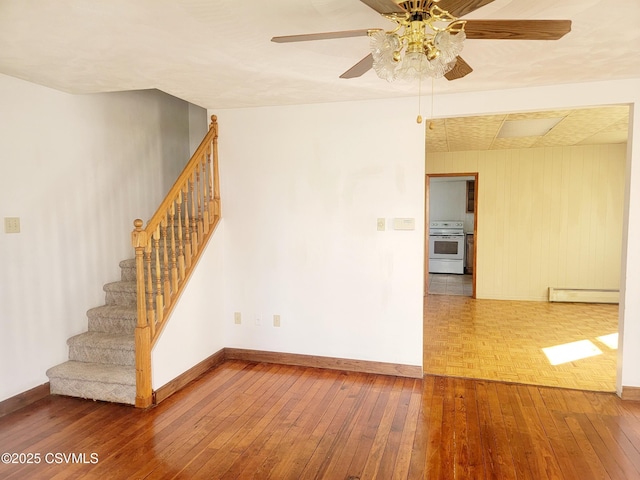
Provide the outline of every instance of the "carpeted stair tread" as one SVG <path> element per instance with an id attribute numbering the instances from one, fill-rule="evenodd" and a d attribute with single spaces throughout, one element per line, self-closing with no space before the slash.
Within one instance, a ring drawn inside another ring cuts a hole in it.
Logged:
<path id="1" fill-rule="evenodd" d="M 108 283 L 103 286 L 103 290 L 106 292 L 116 291 L 117 292 L 136 292 L 136 281 L 117 281 Z"/>
<path id="2" fill-rule="evenodd" d="M 50 394 L 61 395 L 135 405 L 136 383 L 135 367 L 71 361 L 50 368 L 46 373 L 50 380 Z"/>
<path id="3" fill-rule="evenodd" d="M 103 288 L 105 292 L 105 303 L 108 305 L 136 305 L 137 297 L 136 281 L 118 281 L 105 284 Z"/>
<path id="4" fill-rule="evenodd" d="M 121 274 L 121 281 L 128 282 L 136 282 L 136 263 L 135 259 L 128 259 L 120 262 Z M 156 271 L 155 254 L 153 254 L 152 259 L 151 270 L 152 276 L 155 280 Z M 146 264 L 145 262 L 145 278 L 148 276 Z"/>
<path id="5" fill-rule="evenodd" d="M 89 331 L 112 333 L 124 333 L 133 334 L 137 323 L 137 309 L 135 305 L 105 305 L 93 308 L 87 311 Z"/>
<path id="6" fill-rule="evenodd" d="M 94 315 L 108 317 L 124 317 L 131 318 L 135 319 L 137 312 L 136 306 L 124 305 L 101 305 L 103 306 L 94 307 L 88 310 L 87 313 L 88 316 Z"/>
<path id="7" fill-rule="evenodd" d="M 67 346 L 90 346 L 98 348 L 107 348 L 133 351 L 135 348 L 135 340 L 133 335 L 125 334 L 112 334 L 100 332 L 86 332 L 72 337 L 67 340 Z"/>
<path id="8" fill-rule="evenodd" d="M 70 361 L 65 362 L 51 368 L 45 373 L 51 378 L 70 379 L 106 383 L 111 383 L 135 386 L 136 380 L 135 371 L 135 367 L 84 362 Z"/>
<path id="9" fill-rule="evenodd" d="M 69 359 L 74 361 L 87 362 L 95 362 L 107 364 L 124 365 L 135 366 L 135 342 L 134 335 L 126 334 L 113 334 L 98 332 L 86 332 L 70 338 L 66 341 L 69 347 Z"/>
<path id="10" fill-rule="evenodd" d="M 136 263 L 135 258 L 129 258 L 131 259 L 122 260 L 119 264 L 120 268 L 135 268 Z"/>

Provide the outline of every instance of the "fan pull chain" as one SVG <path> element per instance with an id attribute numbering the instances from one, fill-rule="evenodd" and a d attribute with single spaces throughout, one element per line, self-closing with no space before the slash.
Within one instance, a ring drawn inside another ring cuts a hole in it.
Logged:
<path id="1" fill-rule="evenodd" d="M 430 119 L 428 124 L 428 128 L 432 130 L 434 129 L 433 116 L 434 107 L 433 109 L 434 101 L 434 79 L 432 76 L 431 81 L 431 106 Z"/>
<path id="2" fill-rule="evenodd" d="M 431 77 L 431 106 L 429 119 L 428 126 L 429 130 L 433 130 L 435 126 L 433 122 L 434 102 L 434 79 L 435 78 Z M 418 114 L 416 120 L 418 124 L 421 124 L 423 120 L 421 113 L 421 105 L 422 91 L 421 87 L 422 85 L 422 75 L 419 78 L 419 85 L 418 108 Z"/>
<path id="3" fill-rule="evenodd" d="M 419 81 L 418 110 L 418 115 L 416 120 L 418 124 L 421 124 L 423 120 L 421 113 L 421 93 L 422 75 L 419 75 Z"/>

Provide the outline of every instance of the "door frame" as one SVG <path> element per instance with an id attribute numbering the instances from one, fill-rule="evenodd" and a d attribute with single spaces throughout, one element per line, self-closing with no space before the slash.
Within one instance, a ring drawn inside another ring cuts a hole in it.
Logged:
<path id="1" fill-rule="evenodd" d="M 478 172 L 456 173 L 427 173 L 425 176 L 425 227 L 424 238 L 425 242 L 424 249 L 424 277 L 423 294 L 425 297 L 428 293 L 429 277 L 429 245 L 430 197 L 430 182 L 431 178 L 444 177 L 473 177 L 475 182 L 474 185 L 474 220 L 473 231 L 474 235 L 473 250 L 472 281 L 472 298 L 476 299 L 477 250 L 478 206 L 479 176 Z M 466 237 L 465 239 L 465 249 L 466 247 Z"/>

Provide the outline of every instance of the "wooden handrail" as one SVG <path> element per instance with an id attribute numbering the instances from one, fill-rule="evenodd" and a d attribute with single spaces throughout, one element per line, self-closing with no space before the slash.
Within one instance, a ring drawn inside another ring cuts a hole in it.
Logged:
<path id="1" fill-rule="evenodd" d="M 137 325 L 135 333 L 136 355 L 136 407 L 147 408 L 152 402 L 151 365 L 151 351 L 198 261 L 203 250 L 221 218 L 221 207 L 218 168 L 218 121 L 214 114 L 208 132 L 161 204 L 143 229 L 143 220 L 135 219 L 132 235 L 132 243 L 135 251 L 137 300 Z"/>

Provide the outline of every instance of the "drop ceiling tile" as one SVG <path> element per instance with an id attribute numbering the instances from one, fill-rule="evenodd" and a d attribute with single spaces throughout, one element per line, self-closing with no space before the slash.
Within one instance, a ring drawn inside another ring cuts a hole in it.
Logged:
<path id="1" fill-rule="evenodd" d="M 427 120 L 426 127 L 426 150 L 428 153 L 443 152 L 449 151 L 448 146 L 444 119 L 437 119 L 435 120 Z M 430 123 L 432 128 L 429 128 Z"/>
<path id="2" fill-rule="evenodd" d="M 496 138 L 493 142 L 491 146 L 491 150 L 504 149 L 516 149 L 529 148 L 534 146 L 536 142 L 540 137 L 513 137 L 511 138 Z"/>
<path id="3" fill-rule="evenodd" d="M 503 115 L 480 116 L 434 120 L 434 130 L 427 130 L 427 137 L 428 152 L 438 152 L 539 147 L 564 146 L 585 144 L 620 143 L 625 142 L 628 134 L 629 108 L 625 104 L 601 107 L 572 110 L 554 110 L 538 112 L 528 112 Z M 542 137 L 529 137 L 509 139 L 497 139 L 497 134 L 503 122 L 509 120 L 517 120 L 547 118 L 556 118 L 566 117 L 548 133 Z"/>
<path id="4" fill-rule="evenodd" d="M 501 126 L 504 120 L 504 115 L 494 116 L 455 118 L 446 119 L 445 122 L 448 139 L 449 148 L 453 151 L 482 150 L 489 149 Z"/>

